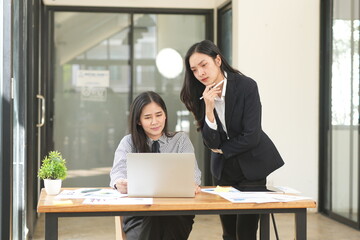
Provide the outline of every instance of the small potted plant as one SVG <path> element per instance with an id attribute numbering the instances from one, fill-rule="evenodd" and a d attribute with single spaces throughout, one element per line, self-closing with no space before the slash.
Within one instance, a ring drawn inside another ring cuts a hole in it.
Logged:
<path id="1" fill-rule="evenodd" d="M 50 151 L 48 155 L 43 159 L 42 164 L 38 172 L 38 177 L 44 180 L 45 189 L 48 195 L 55 195 L 59 193 L 61 189 L 62 180 L 66 179 L 67 174 L 66 161 L 62 157 L 61 153 L 57 151 Z"/>

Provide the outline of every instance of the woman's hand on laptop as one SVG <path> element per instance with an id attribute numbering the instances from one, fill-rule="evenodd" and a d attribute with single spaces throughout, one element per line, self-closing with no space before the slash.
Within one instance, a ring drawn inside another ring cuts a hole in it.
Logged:
<path id="1" fill-rule="evenodd" d="M 199 185 L 195 184 L 195 194 L 197 194 L 201 192 L 201 189 Z"/>
<path id="2" fill-rule="evenodd" d="M 120 193 L 125 194 L 127 193 L 127 179 L 120 179 L 116 181 L 116 188 Z"/>

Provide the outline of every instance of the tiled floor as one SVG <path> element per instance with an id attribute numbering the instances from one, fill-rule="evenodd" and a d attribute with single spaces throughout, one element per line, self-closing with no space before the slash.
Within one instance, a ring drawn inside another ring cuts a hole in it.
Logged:
<path id="1" fill-rule="evenodd" d="M 61 218 L 59 222 L 59 228 L 60 240 L 110 240 L 115 239 L 115 225 L 114 217 L 93 217 L 91 218 Z M 308 231 L 307 235 L 309 240 L 360 240 L 360 231 L 353 229 L 317 213 L 308 213 Z M 219 221 L 218 216 L 214 215 L 201 215 L 195 217 L 195 223 L 191 234 L 188 240 L 221 240 L 221 227 Z M 294 240 L 294 214 L 275 214 L 277 228 L 280 240 Z M 33 240 L 40 240 L 44 239 L 44 217 L 40 216 Z M 273 231 L 271 234 L 271 239 L 276 239 Z"/>

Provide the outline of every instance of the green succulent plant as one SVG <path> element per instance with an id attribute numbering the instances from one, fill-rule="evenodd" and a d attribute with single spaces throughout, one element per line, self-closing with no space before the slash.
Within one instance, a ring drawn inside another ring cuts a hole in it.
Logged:
<path id="1" fill-rule="evenodd" d="M 59 179 L 63 180 L 66 178 L 67 174 L 66 162 L 65 159 L 63 159 L 61 154 L 57 151 L 50 151 L 48 155 L 43 159 L 42 164 L 38 172 L 38 177 L 42 179 Z"/>

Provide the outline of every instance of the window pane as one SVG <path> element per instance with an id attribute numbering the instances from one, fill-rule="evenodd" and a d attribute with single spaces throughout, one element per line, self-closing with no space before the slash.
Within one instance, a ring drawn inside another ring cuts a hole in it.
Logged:
<path id="1" fill-rule="evenodd" d="M 331 96 L 331 120 L 332 126 L 331 130 L 332 142 L 331 147 L 332 187 L 331 191 L 332 195 L 332 211 L 335 213 L 353 221 L 358 221 L 358 184 L 359 180 L 358 165 L 358 157 L 359 147 L 358 143 L 359 121 L 359 21 L 358 11 L 359 7 L 359 0 L 334 0 L 334 17 L 332 25 L 333 34 Z"/>
<path id="2" fill-rule="evenodd" d="M 54 109 L 54 147 L 61 152 L 66 160 L 69 171 L 69 176 L 64 182 L 64 186 L 74 187 L 93 186 L 109 186 L 109 172 L 113 162 L 114 153 L 119 141 L 127 132 L 127 118 L 130 74 L 129 58 L 130 49 L 128 36 L 130 23 L 130 14 L 104 13 L 60 12 L 55 12 L 55 62 Z"/>

